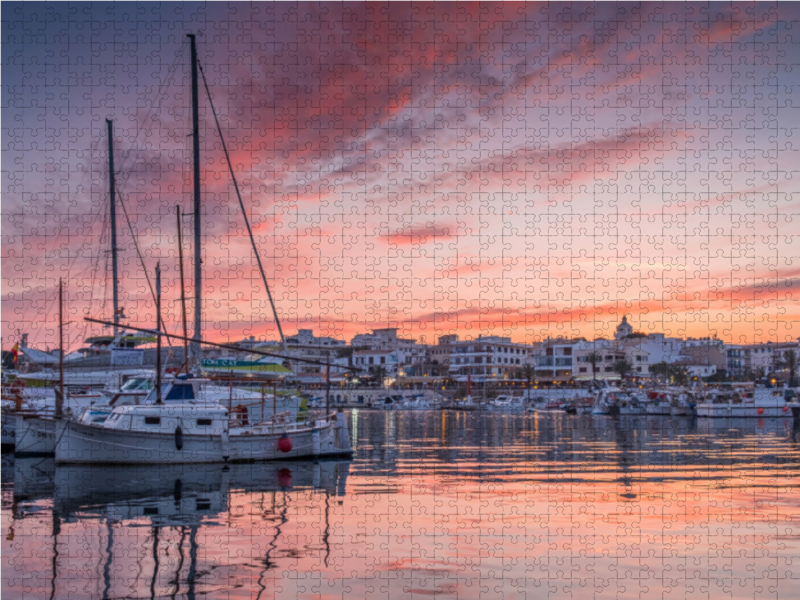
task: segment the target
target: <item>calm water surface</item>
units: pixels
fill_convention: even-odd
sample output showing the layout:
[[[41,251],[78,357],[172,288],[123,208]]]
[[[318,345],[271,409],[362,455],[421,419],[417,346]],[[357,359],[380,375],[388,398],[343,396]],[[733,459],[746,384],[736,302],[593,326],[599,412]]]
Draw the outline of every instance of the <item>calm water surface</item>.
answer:
[[[2,458],[2,598],[501,598],[800,598],[800,432],[789,419],[714,420],[549,415],[511,415],[446,412],[361,411],[349,413],[356,454],[352,461],[301,462],[149,468],[55,467],[52,460]]]

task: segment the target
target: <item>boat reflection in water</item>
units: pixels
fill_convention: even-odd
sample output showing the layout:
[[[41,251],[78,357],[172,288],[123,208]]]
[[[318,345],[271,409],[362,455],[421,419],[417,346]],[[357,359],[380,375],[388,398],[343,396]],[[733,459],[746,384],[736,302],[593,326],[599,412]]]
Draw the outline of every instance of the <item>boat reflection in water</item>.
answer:
[[[722,597],[761,598],[768,579],[772,598],[796,597],[793,565],[800,553],[797,499],[800,486],[800,426],[790,418],[709,419],[646,415],[567,415],[562,412],[420,411],[354,410],[346,413],[356,452],[354,461],[132,466],[53,465],[52,459],[3,460],[3,597],[60,598],[319,598],[514,597],[581,598],[602,586],[605,596],[623,599],[659,597],[701,599]]]
[[[189,596],[233,588],[229,574],[219,581],[217,571],[228,567],[208,557],[223,552],[247,549],[252,573],[247,587],[267,588],[267,573],[295,540],[285,540],[285,533],[307,528],[308,545],[292,551],[330,554],[333,524],[330,514],[344,496],[351,461],[298,461],[220,465],[124,466],[56,465],[53,458],[22,458],[7,466],[14,474],[14,499],[10,529],[11,542],[28,520],[50,521],[50,549],[40,548],[42,557],[49,555],[49,564],[32,565],[40,560],[26,558],[26,575],[15,583],[43,592],[43,597],[135,597]],[[234,527],[234,532],[208,534],[208,529],[227,526]],[[96,576],[76,579],[75,572],[93,572]],[[242,528],[255,525],[246,535]]]

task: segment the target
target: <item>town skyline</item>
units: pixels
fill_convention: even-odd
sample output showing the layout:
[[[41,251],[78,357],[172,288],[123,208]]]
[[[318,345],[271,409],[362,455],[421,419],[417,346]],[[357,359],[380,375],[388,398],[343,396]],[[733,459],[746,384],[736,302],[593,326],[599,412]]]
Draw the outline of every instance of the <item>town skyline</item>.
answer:
[[[108,196],[106,119],[114,120],[122,303],[132,325],[153,327],[155,313],[130,229],[150,278],[159,260],[164,273],[164,316],[169,332],[180,331],[175,206],[191,212],[187,33],[197,33],[198,47],[283,327],[340,337],[389,326],[430,345],[441,335],[499,335],[529,342],[547,337],[609,337],[623,314],[630,315],[639,331],[682,338],[715,336],[731,343],[788,342],[800,337],[800,308],[793,296],[800,270],[794,227],[800,207],[793,134],[799,115],[791,97],[798,78],[791,34],[800,13],[796,5],[643,5],[622,13],[613,5],[220,5],[48,5],[46,12],[21,3],[3,3],[2,337],[7,346],[27,331],[32,345],[56,344],[54,297],[59,277],[65,278],[69,347],[109,330],[84,324],[82,317],[112,318],[108,277]],[[205,98],[201,98],[205,339],[221,341],[277,334]],[[192,296],[190,218],[184,220],[187,295]]]

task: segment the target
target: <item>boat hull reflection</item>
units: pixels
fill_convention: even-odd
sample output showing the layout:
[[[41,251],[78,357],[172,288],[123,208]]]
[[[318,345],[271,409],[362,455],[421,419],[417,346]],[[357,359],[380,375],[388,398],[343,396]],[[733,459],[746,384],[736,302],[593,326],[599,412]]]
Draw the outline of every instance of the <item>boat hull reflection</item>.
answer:
[[[76,512],[87,513],[98,511],[106,516],[113,514],[114,520],[122,521],[147,517],[156,525],[180,524],[197,517],[214,515],[227,511],[227,493],[235,491],[251,492],[321,490],[337,496],[344,495],[350,462],[341,460],[317,461],[286,461],[257,464],[249,463],[225,465],[110,466],[102,465],[56,465],[53,482],[54,508],[65,520],[70,520]]]

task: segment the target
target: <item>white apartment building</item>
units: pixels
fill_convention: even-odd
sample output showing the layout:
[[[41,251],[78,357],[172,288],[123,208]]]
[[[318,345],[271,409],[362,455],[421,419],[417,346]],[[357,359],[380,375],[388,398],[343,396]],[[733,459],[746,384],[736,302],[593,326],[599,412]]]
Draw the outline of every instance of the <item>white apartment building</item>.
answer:
[[[796,354],[800,353],[800,344],[795,342],[781,343],[768,342],[760,344],[725,344],[726,368],[728,373],[732,375],[739,375],[749,371],[754,372],[763,371],[764,375],[768,375],[776,371],[776,362],[785,358],[786,353],[790,350],[794,350]]]
[[[449,373],[451,377],[461,377],[469,375],[474,380],[478,381],[484,378],[501,378],[505,376],[511,377],[514,372],[524,367],[527,362],[530,346],[511,342],[511,338],[496,336],[479,336],[476,340],[458,341],[450,341]]]
[[[323,348],[327,347],[344,348],[347,346],[345,341],[336,339],[331,337],[323,336],[318,337],[313,334],[313,330],[307,329],[300,329],[297,334],[286,338],[287,345],[311,346]]]
[[[406,358],[402,352],[397,350],[366,350],[353,352],[353,365],[361,369],[366,373],[373,374],[377,372],[379,367],[383,368],[384,376],[391,377],[397,376],[399,372],[402,368]]]
[[[360,334],[353,337],[350,345],[357,351],[380,351],[389,352],[396,351],[401,362],[401,366],[406,367],[410,374],[422,370],[428,358],[428,346],[420,344],[415,340],[398,337],[396,328],[377,329],[368,334]]]
[[[573,351],[576,341],[563,339],[547,339],[542,344],[540,349],[532,361],[537,377],[549,379],[567,379],[573,376],[574,368],[574,362]]]

